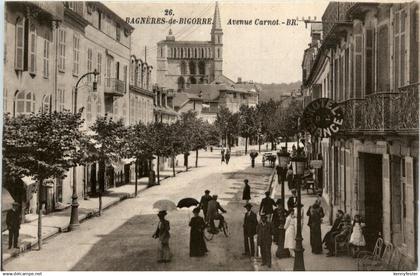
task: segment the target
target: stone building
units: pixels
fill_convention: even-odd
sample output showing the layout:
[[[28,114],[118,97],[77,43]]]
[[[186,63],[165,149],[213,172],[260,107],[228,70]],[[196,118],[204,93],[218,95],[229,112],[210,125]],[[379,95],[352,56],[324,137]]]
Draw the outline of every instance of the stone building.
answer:
[[[211,83],[222,76],[223,54],[223,32],[221,26],[220,15],[217,1],[216,4],[212,25],[210,41],[176,41],[175,37],[170,30],[166,39],[157,43],[157,81],[160,86],[177,91],[182,91],[187,88],[192,84],[196,84]]]
[[[322,18],[323,23],[321,44],[311,67],[303,81],[304,90],[312,91],[312,99],[322,96],[330,98],[341,105],[344,111],[344,121],[339,133],[332,138],[321,140],[311,137],[313,156],[320,156],[323,160],[322,177],[323,181],[323,196],[327,201],[333,213],[340,209],[352,215],[361,214],[366,222],[366,239],[370,249],[379,235],[399,250],[404,257],[401,262],[417,263],[418,192],[419,88],[419,10],[418,3],[348,3],[330,2]]]

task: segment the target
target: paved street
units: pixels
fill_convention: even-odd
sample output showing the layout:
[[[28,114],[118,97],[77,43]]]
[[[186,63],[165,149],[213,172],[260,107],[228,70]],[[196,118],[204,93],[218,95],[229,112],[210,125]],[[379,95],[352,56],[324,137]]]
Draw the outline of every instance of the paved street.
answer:
[[[180,174],[175,178],[170,178],[162,182],[161,186],[154,187],[144,191],[137,199],[129,199],[106,211],[102,217],[92,219],[82,224],[79,231],[65,233],[48,240],[41,251],[31,251],[12,260],[5,265],[6,270],[121,270],[129,271],[144,270],[254,270],[253,266],[249,259],[242,256],[243,249],[242,230],[243,205],[241,201],[243,179],[248,178],[252,186],[253,202],[259,202],[262,194],[268,188],[268,179],[271,172],[271,168],[262,168],[260,162],[258,168],[250,169],[248,157],[232,157],[230,165],[220,164],[219,152],[204,152],[199,154],[206,157],[199,160],[199,168]],[[191,216],[191,210],[180,210],[171,212],[167,217],[171,224],[171,249],[174,255],[171,263],[162,265],[156,262],[157,244],[151,237],[157,225],[156,211],[152,209],[152,204],[159,199],[170,199],[175,202],[184,197],[194,197],[199,199],[205,189],[210,189],[213,194],[218,194],[221,203],[228,212],[225,217],[230,226],[232,234],[229,238],[219,235],[215,236],[213,240],[208,243],[209,253],[207,257],[201,258],[189,258],[189,230],[188,223]],[[54,262],[46,262],[50,257],[54,255]]]

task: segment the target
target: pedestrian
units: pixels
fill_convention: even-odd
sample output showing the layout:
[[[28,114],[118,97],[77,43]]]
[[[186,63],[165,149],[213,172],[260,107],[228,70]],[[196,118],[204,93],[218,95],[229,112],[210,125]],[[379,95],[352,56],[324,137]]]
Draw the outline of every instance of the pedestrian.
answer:
[[[189,224],[190,228],[190,257],[199,257],[203,256],[208,252],[206,244],[204,238],[204,232],[206,225],[204,220],[200,215],[199,217],[200,210],[199,206],[192,211],[194,215]]]
[[[221,152],[221,163],[225,162],[225,151],[224,147],[222,147]]]
[[[338,210],[336,214],[336,219],[335,219],[331,228],[330,231],[327,232],[324,237],[322,243],[326,245],[328,240],[332,237],[330,236],[334,236],[337,234],[341,231],[342,221],[343,215],[344,217],[344,213],[342,210]]]
[[[277,245],[281,241],[282,229],[284,230],[284,226],[287,215],[287,211],[284,210],[283,204],[283,200],[278,198],[276,202],[277,208],[274,209],[273,214],[272,220],[273,228],[273,240]],[[283,233],[283,243],[284,241],[284,231]]]
[[[269,222],[270,221],[271,222],[274,206],[276,206],[276,204],[274,200],[270,197],[270,191],[266,191],[265,194],[266,197],[262,199],[260,206],[260,211],[259,209],[260,216],[263,212],[267,217]]]
[[[312,250],[312,253],[317,254],[321,254],[322,252],[322,248],[321,227],[322,219],[325,215],[323,209],[320,205],[320,201],[317,199],[314,204],[310,207],[309,208],[306,214],[309,216],[308,223],[309,228],[310,226],[310,242]]]
[[[287,202],[287,206],[289,211],[294,208],[297,207],[297,201],[296,190],[293,189],[292,192],[292,196],[290,197],[289,198]]]
[[[21,221],[21,215],[19,210],[20,204],[16,202],[13,202],[12,207],[12,209],[8,210],[6,216],[6,222],[7,228],[9,231],[9,247],[7,248],[11,249],[12,247],[12,243],[14,248],[19,248],[18,245],[19,234]]]
[[[250,155],[249,153],[251,160],[251,165],[253,169],[255,166],[255,160],[258,155],[258,152],[254,151],[251,151]]]
[[[159,239],[158,248],[158,262],[161,263],[165,263],[170,262],[171,258],[171,254],[169,246],[170,233],[169,232],[170,228],[170,224],[168,220],[165,219],[167,212],[163,210],[158,212],[159,222],[157,228],[152,238]]]
[[[270,269],[271,267],[271,256],[272,234],[272,224],[269,222],[266,214],[262,213],[261,216],[261,222],[258,224],[257,229],[257,235],[258,245],[260,246],[261,250],[262,261],[262,265],[267,265]]]
[[[334,256],[335,252],[335,240],[339,241],[343,241],[347,239],[351,233],[352,229],[351,220],[351,218],[349,214],[345,214],[343,218],[343,220],[341,228],[339,233],[334,236],[334,235],[331,236],[327,242],[327,247],[329,251],[326,256],[329,257]]]
[[[360,215],[356,214],[354,217],[352,232],[349,242],[351,246],[352,256],[355,258],[363,247],[366,246],[366,242],[363,233],[363,227],[365,227],[365,224],[363,223]]]
[[[257,231],[257,227],[258,223],[256,214],[252,211],[252,204],[248,203],[243,206],[246,208],[247,212],[245,213],[243,226],[244,236],[244,247],[245,251],[243,255],[248,255],[246,256],[254,257],[255,255],[255,248],[254,237]]]
[[[251,188],[249,184],[248,183],[248,179],[245,179],[244,182],[245,186],[244,187],[242,199],[245,200],[246,205],[247,204],[251,198],[251,190],[250,190]]]
[[[289,166],[289,167],[286,174],[286,178],[288,185],[289,190],[295,189],[294,188],[294,178],[293,173],[292,166]]]
[[[279,163],[276,167],[277,179],[278,180],[277,183],[280,184],[281,184],[281,182],[283,175],[282,176],[283,169],[280,165]]]
[[[205,193],[201,198],[199,206],[203,211],[203,214],[206,221],[207,221],[207,215],[208,203],[212,198],[212,197],[209,190],[205,190]]]
[[[295,237],[296,239],[296,233],[297,219],[295,215],[295,209],[291,209],[289,214],[287,218],[286,217],[286,222],[284,227],[285,229],[285,235],[284,248],[289,250],[291,256],[294,257],[294,250],[296,246],[296,242]]]
[[[230,149],[227,149],[225,155],[226,164],[228,164],[230,159],[231,154]]]

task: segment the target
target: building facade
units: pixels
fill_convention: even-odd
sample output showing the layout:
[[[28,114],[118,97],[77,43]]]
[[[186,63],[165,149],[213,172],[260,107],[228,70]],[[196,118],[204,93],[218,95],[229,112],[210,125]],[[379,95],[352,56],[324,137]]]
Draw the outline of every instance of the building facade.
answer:
[[[366,239],[370,248],[379,235],[399,250],[404,256],[403,260],[417,265],[418,188],[419,92],[419,10],[418,3],[348,3],[330,2],[323,16],[322,41],[307,78],[303,80],[304,88],[311,92],[312,99],[322,95],[339,103],[344,111],[344,120],[339,133],[332,138],[319,140],[310,136],[313,144],[312,151],[313,156],[323,156],[323,195],[331,207],[331,217],[339,208],[352,215],[360,214],[366,219]]]
[[[157,43],[157,81],[160,86],[177,91],[181,91],[193,84],[211,83],[221,77],[223,72],[223,32],[221,26],[219,9],[216,1],[215,11],[212,25],[210,41],[176,41],[171,29],[166,39]]]

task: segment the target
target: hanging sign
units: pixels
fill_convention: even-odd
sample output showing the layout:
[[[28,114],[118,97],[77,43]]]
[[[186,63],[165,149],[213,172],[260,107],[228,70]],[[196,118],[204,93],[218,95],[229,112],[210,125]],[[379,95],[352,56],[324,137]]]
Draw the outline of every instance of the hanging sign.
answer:
[[[332,136],[339,131],[340,128],[343,123],[343,112],[341,107],[330,99],[328,98],[320,98],[315,100],[308,104],[304,111],[302,119],[303,127],[314,136],[321,138],[327,138]]]

